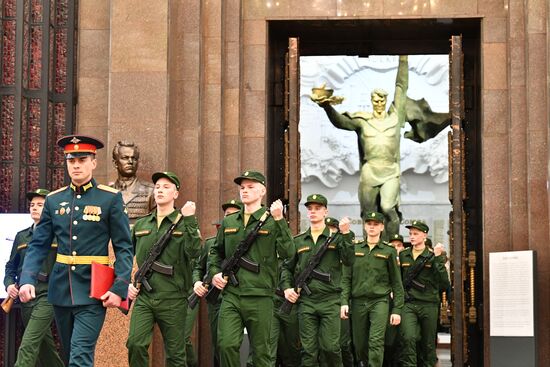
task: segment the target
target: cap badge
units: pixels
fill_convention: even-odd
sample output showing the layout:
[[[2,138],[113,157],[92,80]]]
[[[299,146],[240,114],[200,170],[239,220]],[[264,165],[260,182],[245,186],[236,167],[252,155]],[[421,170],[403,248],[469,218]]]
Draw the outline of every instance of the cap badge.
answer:
[[[81,140],[76,137],[73,137],[70,141],[71,143],[76,144],[80,142]]]
[[[373,213],[372,212],[371,217],[375,217],[376,215],[377,214]]]
[[[316,200],[314,199],[317,199],[317,195],[313,195],[312,198],[312,199]]]
[[[249,174],[249,173],[247,170],[244,174],[244,176],[248,176]]]
[[[231,204],[235,204],[235,200],[231,200],[230,204],[231,202]]]

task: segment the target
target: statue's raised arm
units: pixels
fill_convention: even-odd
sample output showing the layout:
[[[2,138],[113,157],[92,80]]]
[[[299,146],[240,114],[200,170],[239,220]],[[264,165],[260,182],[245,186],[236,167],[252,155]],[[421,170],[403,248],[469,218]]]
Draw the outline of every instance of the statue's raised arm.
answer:
[[[408,56],[402,54],[399,58],[399,62],[397,74],[396,78],[394,99],[390,112],[392,107],[393,107],[398,115],[398,119],[401,127],[403,127],[406,120],[406,106],[408,86],[409,79],[408,62]]]

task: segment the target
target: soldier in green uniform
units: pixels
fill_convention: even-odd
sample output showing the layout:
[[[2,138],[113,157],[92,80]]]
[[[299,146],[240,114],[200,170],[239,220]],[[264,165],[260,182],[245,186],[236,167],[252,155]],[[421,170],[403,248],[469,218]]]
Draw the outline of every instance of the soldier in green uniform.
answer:
[[[200,254],[200,236],[197,219],[195,215],[195,203],[188,200],[181,209],[182,219],[173,231],[170,241],[155,262],[160,266],[171,269],[171,274],[164,274],[154,269],[147,279],[152,289],[149,291],[143,287],[139,289],[132,284],[128,285],[128,295],[131,300],[136,299],[131,317],[129,334],[127,342],[130,366],[148,366],[149,360],[148,350],[153,334],[153,325],[157,324],[163,337],[165,354],[165,365],[169,367],[187,366],[185,342],[185,324],[187,309],[187,297],[191,287],[191,261]],[[152,180],[155,186],[153,192],[156,208],[153,212],[137,221],[132,229],[132,242],[135,248],[137,267],[142,265],[152,247],[174,222],[179,213],[173,206],[179,195],[180,181],[173,172],[157,172],[152,175]]]
[[[192,333],[199,307],[192,309],[189,307],[187,307],[184,329],[185,348],[186,352],[186,357],[187,367],[198,367],[198,362],[197,357],[194,351],[194,347],[191,338]]]
[[[342,265],[349,266],[353,264],[353,235],[350,229],[350,220],[346,217],[339,221],[340,233],[325,253],[316,269],[318,271],[330,275],[330,281],[326,281],[312,278],[308,285],[312,295],[295,292],[295,279],[307,265],[310,259],[330,235],[330,230],[325,224],[325,218],[328,213],[327,200],[323,195],[315,194],[308,196],[305,204],[310,225],[308,229],[294,238],[297,253],[283,265],[283,282],[286,299],[293,303],[299,300],[298,309],[299,328],[303,351],[302,367],[323,365],[330,366],[342,366],[342,361],[340,347],[340,300],[342,269]],[[319,358],[322,353],[323,358]]]
[[[355,365],[354,357],[353,353],[351,337],[351,329],[349,317],[343,318],[341,317],[340,344],[342,360],[343,367],[354,367]],[[339,226],[339,221],[335,218],[331,217],[327,217],[325,220],[325,224],[333,231],[338,230]],[[346,271],[343,266],[343,275]]]
[[[381,235],[384,229],[384,215],[378,212],[369,212],[366,217],[364,227],[366,238],[363,242],[355,245],[355,261],[353,267],[349,268],[344,276],[342,298],[349,303],[342,305],[341,315],[344,319],[351,310],[353,330],[352,339],[355,348],[356,358],[360,366],[381,367],[383,362],[384,346],[386,328],[389,319],[390,325],[399,325],[401,318],[401,310],[403,306],[403,289],[395,249],[381,240]],[[394,299],[393,306],[390,310],[391,296],[392,292]]]
[[[433,367],[436,363],[436,339],[440,297],[440,290],[444,290],[451,286],[445,266],[446,257],[441,255],[443,251],[441,246],[436,246],[433,251],[427,247],[425,242],[429,228],[424,222],[414,221],[408,227],[411,247],[402,251],[399,256],[405,290],[405,303],[402,314],[402,322],[400,328],[402,346],[401,355],[401,366],[406,367]],[[421,265],[420,271],[414,279],[415,285],[407,286],[410,273]],[[418,329],[421,339],[417,346]]]
[[[38,278],[36,289],[36,298],[30,302],[23,304],[22,311],[22,317],[25,328],[17,355],[17,360],[15,366],[22,367],[26,366],[34,367],[39,360],[46,366],[61,367],[65,366],[57,353],[54,340],[51,331],[51,324],[54,318],[53,307],[47,300],[48,277],[51,272],[57,251],[57,244],[52,242],[49,254],[43,263]],[[9,297],[16,299],[18,295],[17,283],[20,279],[22,267],[26,252],[34,231],[40,219],[46,195],[50,192],[44,189],[38,189],[25,195],[29,201],[30,214],[34,224],[30,227],[17,233],[13,245],[10,257],[5,267],[5,273],[4,284]]]
[[[399,325],[391,325],[388,319],[388,325],[386,329],[385,343],[384,354],[384,358],[383,367],[399,367],[400,353],[401,348],[400,346],[399,329]],[[404,242],[403,237],[399,234],[395,234],[390,238],[389,245],[395,248],[398,256],[400,252],[404,249]],[[392,302],[390,307],[393,307],[393,298],[391,302]],[[399,257],[397,257],[398,263],[399,266]]]
[[[284,259],[289,258],[294,252],[294,246],[291,234],[283,214],[283,203],[278,199],[270,205],[270,216],[260,230],[257,237],[245,257],[259,265],[259,273],[240,268],[235,274],[239,282],[238,286],[230,283],[222,276],[221,267],[223,260],[232,255],[239,244],[256,225],[267,209],[260,204],[266,193],[265,178],[259,171],[247,171],[233,180],[239,187],[240,198],[244,205],[243,210],[224,218],[215,242],[210,251],[209,272],[213,279],[212,284],[219,289],[224,289],[218,323],[218,336],[221,365],[225,367],[239,367],[239,351],[243,336],[243,327],[247,328],[253,353],[253,363],[255,367],[271,366],[269,340],[271,329],[272,318],[265,315],[273,315],[273,297],[278,279],[278,256]]]
[[[201,250],[201,254],[193,269],[193,291],[200,297],[204,297],[206,294],[208,289],[203,285],[203,278],[207,271],[208,261],[208,255],[211,248],[215,241],[216,235],[205,240],[204,245]],[[207,303],[208,317],[210,329],[212,352],[213,367],[220,367],[217,336],[218,318],[221,301],[221,297],[216,303]],[[240,211],[243,203],[238,200],[233,199],[222,204],[222,209],[224,213],[224,217],[226,216]],[[221,223],[216,223],[217,230],[220,227]],[[198,311],[198,306],[194,308]]]
[[[403,236],[402,236],[399,234],[394,234],[394,235],[390,237],[389,244],[391,246],[395,248],[397,252],[398,256],[400,252],[405,249]]]
[[[63,348],[66,363],[71,367],[93,366],[95,346],[104,321],[107,307],[118,307],[126,296],[131,273],[133,252],[130,238],[129,223],[124,207],[121,194],[116,190],[105,185],[97,184],[93,177],[93,170],[97,167],[96,151],[103,147],[103,143],[92,137],[73,135],[60,138],[57,143],[63,148],[71,184],[49,194],[46,198],[41,218],[35,230],[27,252],[22,271],[19,296],[22,302],[27,302],[36,297],[36,282],[44,260],[50,252],[53,239],[57,238],[58,246],[56,260],[49,278],[48,300],[54,307],[54,313]],[[112,243],[116,259],[114,266],[115,279],[111,288],[99,300],[90,297],[91,263],[109,264],[108,247]]]
[[[301,342],[299,334],[299,325],[296,307],[293,307],[289,313],[281,312],[280,308],[285,300],[282,279],[282,271],[279,278],[279,284],[274,296],[273,322],[270,340],[272,366],[297,367],[301,366]],[[282,269],[283,261],[279,258],[279,268]]]

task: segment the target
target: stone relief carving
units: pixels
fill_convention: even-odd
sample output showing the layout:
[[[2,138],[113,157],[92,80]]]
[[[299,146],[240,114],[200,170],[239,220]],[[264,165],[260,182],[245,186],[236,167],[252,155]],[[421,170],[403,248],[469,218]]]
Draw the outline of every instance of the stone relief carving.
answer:
[[[301,171],[302,181],[308,182],[315,177],[321,181],[326,186],[330,188],[336,187],[341,180],[343,171],[351,176],[358,170],[357,155],[348,145],[336,136],[320,136],[319,143],[315,148],[311,147],[303,147],[301,151]]]

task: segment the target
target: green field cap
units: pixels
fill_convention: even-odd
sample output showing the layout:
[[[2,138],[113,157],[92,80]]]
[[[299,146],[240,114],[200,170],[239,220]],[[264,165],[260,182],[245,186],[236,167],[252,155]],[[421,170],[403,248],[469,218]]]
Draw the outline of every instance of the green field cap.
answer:
[[[366,222],[371,221],[375,221],[383,224],[384,222],[384,215],[378,212],[368,212],[366,216],[364,221]]]
[[[328,203],[327,198],[324,196],[320,194],[312,194],[308,196],[306,201],[304,205],[307,206],[310,204],[314,203],[322,205],[326,207],[327,207]]]
[[[414,220],[411,224],[406,226],[406,228],[415,228],[425,233],[428,233],[429,229],[428,225],[423,222],[416,220]]]
[[[240,185],[242,181],[246,179],[258,182],[265,186],[266,184],[265,176],[261,173],[257,171],[245,171],[239,176],[234,179],[234,182],[239,185]]]
[[[165,171],[163,172],[157,172],[152,175],[152,179],[153,183],[155,183],[161,178],[166,178],[170,181],[175,184],[178,191],[180,187],[180,183],[179,179],[175,173],[169,171]]]

